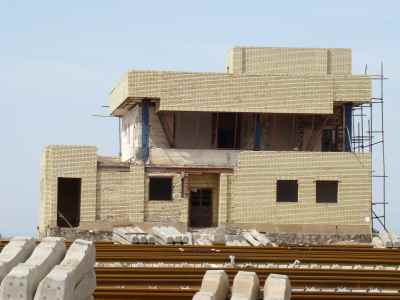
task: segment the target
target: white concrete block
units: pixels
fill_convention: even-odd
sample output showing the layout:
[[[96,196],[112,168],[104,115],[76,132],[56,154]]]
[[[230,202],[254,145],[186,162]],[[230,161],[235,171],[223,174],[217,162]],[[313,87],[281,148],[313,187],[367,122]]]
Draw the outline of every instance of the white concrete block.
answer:
[[[206,292],[202,292],[201,291],[197,292],[193,297],[192,300],[215,300],[215,298],[213,294]]]
[[[43,279],[50,270],[63,259],[66,250],[65,243],[63,238],[47,237],[37,246],[27,261],[18,265],[12,269],[2,282],[0,286],[0,299],[9,299],[32,300],[39,282]]]
[[[399,237],[394,233],[396,232],[390,231],[389,230],[389,235],[391,239],[392,243],[392,247],[397,248],[399,248],[400,246],[400,241]]]
[[[164,242],[167,244],[173,244],[174,240],[174,238],[166,229],[162,227],[154,226],[152,229],[153,234],[158,237]]]
[[[202,299],[206,299],[225,300],[227,296],[229,289],[229,280],[227,274],[222,270],[208,270],[204,275],[202,281],[201,287],[199,292],[195,294],[193,298],[198,300]]]
[[[373,247],[376,248],[384,248],[384,246],[382,240],[378,237],[373,237],[372,242]]]
[[[5,277],[18,263],[25,262],[32,253],[36,245],[35,239],[28,237],[15,237],[10,240],[8,244],[4,247],[0,253],[0,284]]]
[[[225,229],[222,227],[218,227],[215,231],[213,237],[212,243],[215,245],[225,245],[226,241],[225,236]]]
[[[386,230],[383,229],[379,232],[379,236],[382,241],[385,248],[391,248],[393,246],[391,238],[389,234]]]
[[[65,257],[60,264],[55,267],[40,283],[35,296],[34,300],[47,300],[51,299],[66,300],[76,300],[76,293],[80,293],[79,299],[85,299],[91,296],[94,292],[95,284],[93,285],[93,273],[96,257],[95,245],[91,242],[83,240],[76,240],[69,248]],[[88,291],[83,291],[84,287],[88,287]]]
[[[235,277],[233,282],[232,291],[232,295],[231,300],[257,300],[259,297],[259,280],[257,275],[255,272],[251,272],[239,271]]]
[[[254,238],[253,237],[249,232],[243,232],[242,234],[243,236],[252,246],[257,247],[261,246],[261,243],[259,241]]]
[[[287,275],[274,274],[270,274],[265,282],[264,289],[264,300],[290,300],[291,296],[291,290],[290,281]]]
[[[269,239],[263,234],[254,229],[253,229],[248,232],[253,236],[253,237],[261,243],[261,245],[266,246],[272,245],[272,243],[270,239]]]

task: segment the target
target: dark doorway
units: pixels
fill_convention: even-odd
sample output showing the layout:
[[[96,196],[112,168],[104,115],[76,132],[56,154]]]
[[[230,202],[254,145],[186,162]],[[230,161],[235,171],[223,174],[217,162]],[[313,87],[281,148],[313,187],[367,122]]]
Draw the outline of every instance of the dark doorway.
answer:
[[[216,144],[217,148],[226,149],[235,149],[240,148],[240,126],[241,124],[240,119],[240,115],[237,113],[216,113],[214,116],[214,120],[216,132]]]
[[[57,225],[60,227],[78,227],[80,222],[80,214],[81,192],[81,178],[61,178],[61,176],[58,180],[57,208]]]
[[[190,211],[189,215],[190,219],[190,227],[208,227],[212,226],[212,211],[213,207],[212,202],[212,189],[206,189],[202,188],[200,189],[192,189],[190,193]]]

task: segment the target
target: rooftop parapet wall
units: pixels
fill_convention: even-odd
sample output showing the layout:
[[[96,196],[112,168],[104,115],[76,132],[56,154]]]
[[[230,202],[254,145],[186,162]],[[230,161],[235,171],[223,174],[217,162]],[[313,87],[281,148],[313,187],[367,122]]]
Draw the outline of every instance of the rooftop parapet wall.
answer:
[[[236,47],[229,50],[228,59],[228,69],[230,73],[241,74],[273,74],[277,75],[300,74],[326,75],[327,74],[345,74],[350,75],[352,68],[352,56],[351,49],[339,48],[284,48],[262,47]]]
[[[295,75],[285,76],[263,75],[246,75],[218,73],[197,73],[175,72],[145,71],[130,71],[125,75],[120,83],[112,92],[110,98],[110,110],[115,115],[123,115],[125,104],[146,99],[160,99],[159,110],[164,111],[247,112],[272,113],[325,114],[333,114],[333,102],[368,102],[371,97],[371,79],[366,76],[342,75]]]

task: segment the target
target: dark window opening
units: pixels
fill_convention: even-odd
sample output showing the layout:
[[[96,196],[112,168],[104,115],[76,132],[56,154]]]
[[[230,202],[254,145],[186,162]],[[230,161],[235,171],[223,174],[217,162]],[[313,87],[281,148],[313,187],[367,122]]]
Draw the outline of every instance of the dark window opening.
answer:
[[[276,201],[279,202],[298,202],[298,184],[297,180],[278,180],[277,183],[277,196]]]
[[[149,190],[149,200],[172,200],[172,178],[170,177],[150,177]]]
[[[226,149],[236,149],[240,148],[240,114],[236,113],[217,113],[213,115],[213,124],[212,128],[215,130],[216,146],[217,148]]]
[[[319,203],[337,203],[338,201],[338,181],[316,181],[316,202]]]
[[[332,151],[336,151],[336,145],[335,141],[336,139],[335,130],[331,129],[325,129],[322,131],[321,140],[321,151],[326,152]]]
[[[62,227],[78,227],[80,222],[80,215],[81,193],[81,178],[62,178],[58,178],[57,207],[57,226]]]

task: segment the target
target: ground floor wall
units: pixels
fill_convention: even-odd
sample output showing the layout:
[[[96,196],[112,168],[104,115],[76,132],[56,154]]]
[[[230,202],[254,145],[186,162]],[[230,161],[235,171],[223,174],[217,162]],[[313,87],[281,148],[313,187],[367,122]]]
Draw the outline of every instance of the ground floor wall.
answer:
[[[212,203],[211,226],[224,226],[230,228],[255,228],[267,232],[350,234],[371,234],[371,156],[366,153],[278,151],[240,151],[237,162],[232,172],[214,172],[209,170],[197,171],[190,170],[156,169],[136,163],[122,163],[116,158],[106,160],[97,156],[95,147],[51,146],[44,151],[41,185],[41,209],[39,230],[42,235],[49,229],[57,227],[57,181],[59,177],[76,177],[82,179],[80,206],[80,228],[93,229],[109,229],[113,226],[137,224],[171,224],[187,230],[191,219],[191,193],[199,189],[211,190]],[[171,177],[171,199],[164,201],[149,199],[149,182],[151,177]],[[316,181],[337,181],[337,203],[316,203]],[[277,202],[277,180],[296,180],[298,187],[298,197],[296,202]]]

